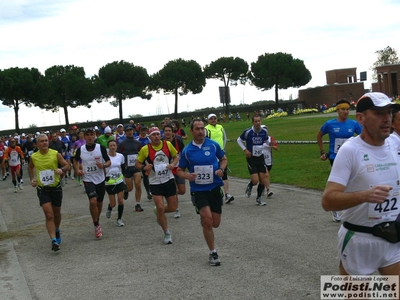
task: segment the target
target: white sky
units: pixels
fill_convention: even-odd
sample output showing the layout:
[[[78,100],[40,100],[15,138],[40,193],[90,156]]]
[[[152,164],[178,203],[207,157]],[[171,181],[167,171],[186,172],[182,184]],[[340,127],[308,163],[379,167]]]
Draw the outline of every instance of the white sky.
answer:
[[[84,67],[87,77],[97,73],[101,67],[114,61],[124,60],[147,69],[149,75],[156,73],[169,61],[180,58],[196,60],[202,67],[223,56],[241,57],[249,63],[256,61],[259,55],[267,53],[286,52],[303,61],[312,74],[312,80],[303,88],[321,86],[326,83],[325,70],[356,67],[358,75],[365,70],[369,79],[371,74],[370,68],[376,60],[375,52],[389,46],[400,52],[400,27],[398,19],[400,12],[399,0],[325,1],[315,0],[245,1],[205,0],[201,1],[165,0],[134,1],[120,0],[109,1],[99,0],[1,0],[0,5],[0,69],[15,67],[39,68],[40,73],[55,65],[72,65]],[[123,102],[124,119],[133,114],[153,115],[161,113],[174,113],[174,99],[172,95],[155,94],[150,101],[135,98]],[[218,86],[224,85],[219,80],[208,80],[202,94],[181,96],[178,106],[179,111],[183,111],[206,107],[219,106]],[[69,123],[118,118],[118,109],[107,103],[93,105],[92,109],[83,108],[69,109]],[[31,123],[39,126],[64,124],[64,113],[54,113],[22,106],[19,113],[20,128],[27,128]],[[232,104],[249,103],[260,100],[274,100],[274,90],[262,92],[249,85],[239,86],[231,89]],[[0,129],[14,128],[14,109],[0,105]],[[279,91],[280,98],[288,100],[290,95],[295,99],[298,95],[298,88]],[[371,81],[367,81],[364,88],[370,88]]]

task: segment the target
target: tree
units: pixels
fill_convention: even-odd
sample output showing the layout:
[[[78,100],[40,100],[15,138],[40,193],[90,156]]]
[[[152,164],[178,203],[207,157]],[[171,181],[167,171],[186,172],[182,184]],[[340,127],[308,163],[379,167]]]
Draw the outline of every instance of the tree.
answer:
[[[222,57],[212,62],[204,67],[204,73],[206,78],[210,78],[217,79],[223,81],[225,89],[225,104],[226,114],[229,115],[229,106],[230,102],[229,91],[229,85],[237,86],[238,82],[245,84],[248,79],[247,75],[249,67],[248,63],[242,59],[238,57]]]
[[[100,68],[98,78],[101,81],[95,86],[98,86],[100,91],[100,99],[107,99],[114,97],[116,100],[109,103],[115,107],[119,106],[119,118],[121,124],[123,121],[123,117],[122,100],[138,97],[145,99],[151,99],[152,95],[147,92],[150,79],[146,69],[142,67],[134,65],[128,62],[122,61],[115,61]]]
[[[180,96],[188,94],[189,92],[196,94],[201,92],[206,83],[204,74],[200,65],[195,60],[188,60],[178,59],[170,61],[158,72],[152,76],[152,90],[158,91],[161,89],[167,94],[174,94],[175,96],[174,118],[177,119],[178,107],[178,92]]]
[[[291,54],[279,52],[277,53],[267,53],[258,57],[256,62],[251,63],[251,72],[249,75],[251,82],[259,89],[263,90],[268,90],[275,86],[275,100],[276,106],[278,109],[278,89],[286,89],[290,87],[300,87],[307,84],[312,78],[310,71],[305,66],[303,61],[298,59],[294,59]]]
[[[91,107],[90,103],[94,100],[93,85],[91,79],[85,77],[85,72],[83,67],[77,67],[73,65],[64,66],[56,65],[46,69],[43,81],[43,92],[39,100],[35,105],[41,108],[55,112],[59,110],[59,108],[63,108],[66,126],[69,127],[69,120],[68,107],[75,108],[79,106]]]
[[[20,105],[23,104],[30,108],[40,95],[40,87],[39,83],[43,75],[35,68],[27,69],[29,68],[20,68],[16,67],[14,68],[6,69],[0,72],[0,101],[6,106],[14,108],[15,122],[15,129],[18,134],[20,130],[19,125],[19,116],[18,116]]]
[[[377,77],[376,68],[380,66],[394,64],[399,64],[400,62],[399,57],[398,59],[397,51],[389,46],[388,45],[385,49],[376,51],[375,53],[377,56],[377,60],[373,65],[371,68],[372,72],[372,77],[373,81],[377,81]]]

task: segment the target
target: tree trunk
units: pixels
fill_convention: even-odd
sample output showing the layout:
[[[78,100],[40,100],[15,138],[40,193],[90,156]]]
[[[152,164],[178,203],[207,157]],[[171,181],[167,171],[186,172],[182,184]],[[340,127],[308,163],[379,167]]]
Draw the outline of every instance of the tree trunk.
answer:
[[[229,88],[227,84],[225,84],[225,110],[227,118],[229,115],[229,104],[230,100],[229,97],[230,99],[228,92],[229,94]]]
[[[69,128],[69,118],[68,111],[68,107],[65,105],[63,108],[64,112],[66,127]]]
[[[119,104],[119,121],[122,125],[123,121],[123,115],[122,111],[123,113],[122,106],[122,96],[120,96],[118,100]]]
[[[15,118],[15,129],[18,134],[20,133],[19,126],[19,116],[18,118],[19,104],[17,99],[15,102],[14,108]]]
[[[280,108],[279,107],[278,91],[278,86],[279,85],[275,84],[275,97],[276,109]]]
[[[178,115],[178,90],[176,87],[175,92],[175,97],[174,112],[174,119],[177,119]]]

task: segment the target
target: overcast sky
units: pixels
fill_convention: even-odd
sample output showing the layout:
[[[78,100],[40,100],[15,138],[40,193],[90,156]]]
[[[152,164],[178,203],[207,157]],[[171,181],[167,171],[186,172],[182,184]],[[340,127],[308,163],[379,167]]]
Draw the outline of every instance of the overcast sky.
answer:
[[[223,56],[241,57],[249,63],[256,61],[259,55],[267,53],[286,52],[303,61],[312,74],[312,80],[303,88],[321,86],[326,83],[325,70],[356,67],[358,75],[362,71],[368,71],[368,80],[371,74],[370,68],[377,58],[375,52],[389,46],[400,52],[400,2],[396,0],[377,0],[349,1],[339,0],[331,2],[313,0],[247,1],[191,1],[171,0],[137,1],[115,0],[111,1],[95,0],[1,0],[0,5],[0,69],[15,67],[39,68],[40,73],[55,65],[72,65],[84,67],[87,77],[98,73],[99,68],[114,61],[124,60],[145,68],[150,75],[160,70],[168,61],[180,58],[188,60],[193,59],[203,66]],[[173,96],[156,93],[150,101],[137,98],[123,102],[124,119],[133,114],[153,115],[161,113],[174,113]],[[218,86],[223,85],[219,80],[208,80],[202,94],[180,96],[179,111],[183,111],[219,105]],[[106,103],[88,108],[69,109],[70,123],[118,118],[118,109]],[[64,113],[52,113],[22,106],[19,113],[20,127],[27,128],[31,123],[39,126],[64,124]],[[255,101],[274,98],[273,90],[261,92],[252,86],[239,86],[231,89],[232,104],[249,104]],[[14,110],[0,105],[0,129],[14,128]],[[280,98],[286,99],[298,97],[298,88],[279,91]],[[370,88],[371,80],[365,82],[365,88]]]

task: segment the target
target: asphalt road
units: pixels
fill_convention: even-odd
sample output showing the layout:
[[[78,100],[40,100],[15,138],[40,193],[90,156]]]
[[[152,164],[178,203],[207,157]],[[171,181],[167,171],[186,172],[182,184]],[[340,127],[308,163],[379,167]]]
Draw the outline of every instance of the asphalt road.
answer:
[[[235,199],[231,204],[224,205],[221,226],[215,230],[216,246],[222,262],[220,267],[211,267],[208,263],[208,250],[202,234],[202,228],[188,193],[180,198],[179,205],[182,215],[181,219],[174,219],[172,213],[167,216],[174,244],[163,245],[163,234],[152,211],[153,203],[142,196],[143,212],[134,212],[133,192],[125,203],[124,227],[116,227],[116,208],[110,220],[105,218],[106,204],[100,222],[103,229],[103,238],[96,241],[89,211],[88,201],[82,187],[71,181],[64,188],[62,231],[63,240],[60,252],[52,253],[50,240],[44,226],[44,216],[33,188],[25,182],[23,191],[15,193],[10,178],[0,183],[0,233],[8,231],[10,238],[0,240],[0,299],[41,299],[88,299],[220,299],[320,299],[320,275],[338,274],[336,246],[338,224],[332,221],[330,213],[324,212],[321,206],[321,192],[274,184],[270,187],[274,194],[264,207],[255,205],[255,188],[251,198],[245,198],[244,193],[247,180],[230,178],[230,190]],[[27,171],[23,177],[28,181]]]

